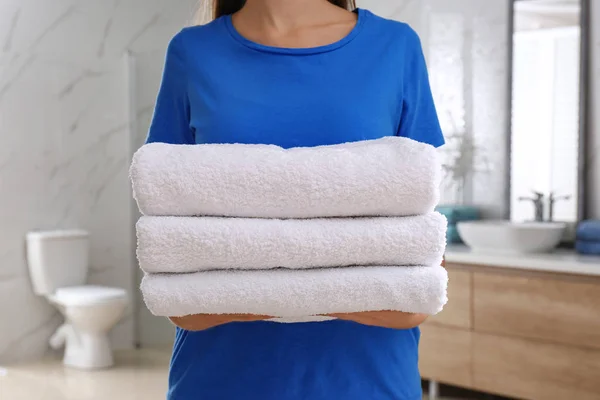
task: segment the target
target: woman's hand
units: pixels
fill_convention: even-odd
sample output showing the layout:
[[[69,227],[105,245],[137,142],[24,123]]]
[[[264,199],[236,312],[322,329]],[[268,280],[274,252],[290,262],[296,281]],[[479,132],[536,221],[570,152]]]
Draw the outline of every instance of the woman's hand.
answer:
[[[197,315],[192,315],[181,317],[171,317],[169,318],[172,323],[180,328],[190,331],[200,331],[233,322],[246,322],[266,320],[273,317],[245,314],[225,314],[221,315],[205,314],[199,314]]]
[[[427,319],[428,315],[424,314],[407,313],[396,311],[374,311],[372,312],[349,313],[345,314],[332,314],[329,316],[344,320],[351,321],[366,325],[382,327],[394,329],[409,329],[417,327]]]

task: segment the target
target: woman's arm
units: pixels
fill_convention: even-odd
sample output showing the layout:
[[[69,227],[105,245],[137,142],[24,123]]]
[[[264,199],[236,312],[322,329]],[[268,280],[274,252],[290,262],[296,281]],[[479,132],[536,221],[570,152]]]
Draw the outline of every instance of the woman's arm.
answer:
[[[376,312],[353,313],[347,314],[332,314],[331,316],[339,319],[353,321],[365,325],[377,326],[395,329],[410,329],[418,326],[426,320],[427,315],[421,314],[406,313],[394,311],[378,311]],[[181,317],[173,317],[169,318],[172,323],[178,327],[190,331],[199,331],[234,322],[245,322],[260,321],[272,318],[267,316],[247,315],[212,315],[200,314]]]
[[[406,37],[406,50],[405,61],[403,65],[403,84],[401,115],[398,131],[398,136],[405,137],[437,147],[444,145],[445,141],[438,117],[432,92],[425,58],[420,39],[415,31],[409,28]]]
[[[199,314],[197,315],[192,315],[181,317],[173,317],[169,318],[172,323],[178,327],[190,331],[202,331],[214,327],[234,322],[246,322],[259,321],[272,318],[268,316],[263,316],[243,314],[231,314],[221,315]]]
[[[376,311],[374,312],[368,312],[344,314],[332,314],[331,316],[339,319],[351,321],[366,325],[382,327],[394,329],[409,329],[414,328],[425,322],[428,316],[425,314],[407,313],[396,311]]]
[[[365,325],[377,326],[395,329],[410,329],[418,326],[427,319],[427,315],[421,314],[406,313],[394,311],[378,311],[376,312],[370,312],[343,314],[332,314],[331,316],[339,319],[353,321]],[[200,314],[181,317],[173,317],[169,318],[172,323],[178,327],[190,331],[199,331],[234,322],[245,322],[260,321],[272,318],[267,316],[247,315],[212,315]]]
[[[173,144],[195,144],[195,134],[190,125],[190,103],[188,95],[187,68],[185,48],[182,35],[178,33],[169,43],[166,55],[160,87],[157,96],[153,115],[147,138],[146,143],[159,142]]]

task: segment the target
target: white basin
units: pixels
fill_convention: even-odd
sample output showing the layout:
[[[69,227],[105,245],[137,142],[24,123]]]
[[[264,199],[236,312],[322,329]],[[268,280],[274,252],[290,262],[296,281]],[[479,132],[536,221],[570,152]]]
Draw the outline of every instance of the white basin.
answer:
[[[548,222],[529,222],[519,223],[507,221],[483,220],[485,221],[467,221],[458,223],[457,228],[459,235],[466,245],[470,247],[472,251],[487,252],[516,253],[520,254],[529,253],[546,253],[552,251],[561,242],[567,224]]]

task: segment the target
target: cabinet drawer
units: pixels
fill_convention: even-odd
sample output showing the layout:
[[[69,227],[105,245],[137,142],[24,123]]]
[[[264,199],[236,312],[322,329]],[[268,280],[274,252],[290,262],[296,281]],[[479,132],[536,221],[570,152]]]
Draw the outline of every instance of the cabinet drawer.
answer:
[[[567,277],[563,278],[549,276],[497,274],[493,273],[476,273],[473,278],[474,302],[474,327],[475,331],[545,340],[556,343],[600,349],[600,283],[596,280],[586,282]]]
[[[469,331],[443,327],[430,324],[421,326],[421,339],[419,349],[419,366],[421,374],[423,378],[437,381],[458,386],[467,387],[471,387],[471,337],[472,333]]]
[[[528,339],[511,338],[482,334],[473,334],[473,385],[476,389],[529,400],[563,400],[570,399],[585,400],[600,399],[600,351],[583,349],[554,344],[536,342]]]
[[[472,311],[471,307],[472,297],[472,273],[468,271],[450,269],[448,272],[449,279],[448,286],[448,302],[440,313],[429,318],[427,322],[443,325],[468,329],[472,329]]]

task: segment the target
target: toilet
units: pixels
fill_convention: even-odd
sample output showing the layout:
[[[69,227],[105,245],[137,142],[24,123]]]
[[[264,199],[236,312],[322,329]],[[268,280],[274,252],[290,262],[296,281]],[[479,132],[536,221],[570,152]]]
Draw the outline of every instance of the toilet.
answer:
[[[63,230],[61,231],[36,231],[27,234],[27,258],[33,289],[37,295],[43,296],[63,314],[65,321],[50,338],[50,347],[57,349],[65,347],[63,362],[67,366],[82,369],[106,368],[113,365],[113,356],[108,334],[122,317],[129,301],[125,289],[100,286],[86,285],[89,266],[89,233],[82,230]]]

